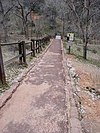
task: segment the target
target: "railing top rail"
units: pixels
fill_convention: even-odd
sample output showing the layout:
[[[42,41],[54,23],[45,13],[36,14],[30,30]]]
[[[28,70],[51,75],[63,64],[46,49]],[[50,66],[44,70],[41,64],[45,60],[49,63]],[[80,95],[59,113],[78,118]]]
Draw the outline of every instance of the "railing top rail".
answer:
[[[30,40],[35,41],[36,41],[49,38],[51,36],[43,36],[45,37],[37,38],[33,38]]]
[[[25,44],[28,44],[32,42],[33,41],[29,41],[25,42]]]
[[[33,41],[39,41],[40,40],[49,38],[49,36],[43,36],[45,37],[37,38],[33,38],[32,37],[31,41],[27,41],[27,42],[24,43],[27,44],[31,43],[32,40]],[[16,41],[18,42],[14,42],[4,43],[0,43],[1,46],[11,45],[15,45],[20,43],[21,42],[23,41]]]
[[[33,41],[38,41],[43,39],[41,38],[42,39],[39,38],[37,39],[30,39]]]
[[[1,46],[12,45],[19,44],[21,42],[17,41],[19,42],[13,42],[9,43],[11,42],[7,43],[0,43]]]
[[[22,41],[18,42],[8,43],[0,43],[1,46],[14,45],[21,43]],[[27,41],[27,42],[24,43],[27,44],[31,43],[31,41]]]

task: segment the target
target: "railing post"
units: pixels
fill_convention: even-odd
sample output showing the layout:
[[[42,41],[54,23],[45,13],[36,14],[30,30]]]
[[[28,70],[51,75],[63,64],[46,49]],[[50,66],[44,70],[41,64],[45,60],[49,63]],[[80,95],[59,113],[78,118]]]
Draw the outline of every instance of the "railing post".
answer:
[[[35,41],[33,41],[33,54],[35,58]]]
[[[36,39],[36,45],[35,43],[36,49],[36,53],[38,53],[38,41]]]
[[[19,55],[21,55],[19,58],[19,63],[22,64],[22,42],[21,42],[17,45],[19,45]]]
[[[35,45],[34,40],[31,40],[31,46],[32,56],[36,57],[35,56]]]
[[[43,48],[45,48],[45,38],[43,38]]]
[[[44,48],[46,44],[46,38],[44,38]]]
[[[47,45],[47,36],[45,39],[45,45]]]
[[[6,83],[6,79],[5,74],[4,67],[2,54],[1,45],[0,46],[0,83],[5,84]]]
[[[42,39],[40,39],[40,49],[42,52]]]
[[[22,41],[22,49],[23,53],[22,51],[23,62],[24,64],[28,64],[26,62],[26,46],[25,41]]]
[[[40,53],[40,40],[38,40],[38,53]]]

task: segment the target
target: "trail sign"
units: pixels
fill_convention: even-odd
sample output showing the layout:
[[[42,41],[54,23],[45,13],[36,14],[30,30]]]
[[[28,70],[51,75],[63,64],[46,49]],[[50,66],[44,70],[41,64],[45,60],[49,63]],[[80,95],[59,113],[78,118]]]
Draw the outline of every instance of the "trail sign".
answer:
[[[67,33],[67,38],[69,38],[69,41],[73,41],[74,39],[74,33]]]
[[[56,39],[57,39],[61,40],[61,36],[60,35],[56,35]]]
[[[70,55],[71,49],[72,44],[73,46],[74,37],[74,33],[67,33],[67,38],[68,44],[67,42],[69,49],[68,47],[69,53]]]

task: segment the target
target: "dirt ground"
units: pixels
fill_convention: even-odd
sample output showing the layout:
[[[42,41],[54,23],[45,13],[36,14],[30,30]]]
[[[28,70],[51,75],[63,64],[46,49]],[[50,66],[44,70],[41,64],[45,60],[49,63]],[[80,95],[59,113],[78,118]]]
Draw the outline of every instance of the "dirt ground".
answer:
[[[81,100],[81,112],[80,112],[82,116],[81,123],[82,121],[83,132],[86,133],[100,133],[100,68],[97,67],[91,64],[85,63],[81,61],[80,62],[77,58],[76,59],[74,55],[67,55],[67,59],[69,59],[71,61],[72,65],[75,69],[77,74],[78,74],[79,78],[78,82],[79,84],[80,92],[79,90],[78,94]]]

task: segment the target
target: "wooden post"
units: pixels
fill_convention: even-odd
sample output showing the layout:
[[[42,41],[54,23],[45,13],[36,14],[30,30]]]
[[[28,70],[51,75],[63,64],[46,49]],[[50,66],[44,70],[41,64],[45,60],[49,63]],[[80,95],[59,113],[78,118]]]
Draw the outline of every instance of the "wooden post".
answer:
[[[33,56],[33,43],[31,39],[31,52],[32,50],[31,56]]]
[[[2,54],[1,45],[0,46],[0,83],[5,84],[6,82],[5,74],[4,67]]]
[[[40,53],[40,40],[38,40],[38,53]]]
[[[38,41],[36,39],[36,45],[35,43],[36,49],[36,53],[38,53]]]
[[[44,38],[44,47],[45,49],[46,42],[46,38]]]
[[[17,45],[19,45],[19,55],[21,55],[21,57],[19,57],[19,63],[22,64],[22,42],[21,42]]]
[[[40,39],[40,49],[42,52],[42,39]]]
[[[31,42],[31,46],[32,56],[36,57],[35,56],[35,45],[34,40],[30,40],[33,42]]]
[[[35,58],[35,41],[33,41],[33,54]]]
[[[26,62],[26,46],[25,41],[22,41],[22,48],[23,54],[22,52],[23,62],[24,64],[28,64]]]
[[[48,43],[48,37],[46,37],[46,46]]]
[[[42,46],[44,49],[44,37],[42,40]]]

